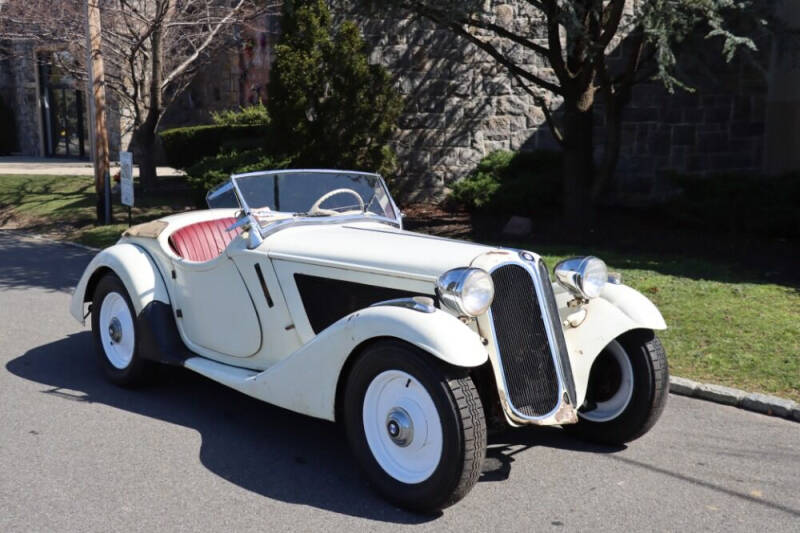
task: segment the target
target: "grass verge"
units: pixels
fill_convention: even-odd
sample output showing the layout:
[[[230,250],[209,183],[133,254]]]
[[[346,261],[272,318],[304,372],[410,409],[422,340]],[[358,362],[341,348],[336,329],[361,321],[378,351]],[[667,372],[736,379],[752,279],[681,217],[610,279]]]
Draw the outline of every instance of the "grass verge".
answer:
[[[56,176],[0,175],[0,227],[34,230],[38,233],[102,248],[113,244],[127,227],[127,207],[120,205],[118,195],[112,198],[112,216],[117,223],[105,226],[95,225],[95,199],[93,178],[76,176]],[[188,193],[161,193],[142,195],[137,190],[136,205],[131,212],[133,225],[191,208],[193,204]]]

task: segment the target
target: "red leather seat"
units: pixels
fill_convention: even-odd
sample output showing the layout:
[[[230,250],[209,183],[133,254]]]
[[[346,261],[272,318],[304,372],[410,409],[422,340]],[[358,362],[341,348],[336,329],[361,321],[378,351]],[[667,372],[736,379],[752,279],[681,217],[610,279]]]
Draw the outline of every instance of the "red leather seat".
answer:
[[[198,222],[184,227],[171,234],[168,240],[175,253],[186,260],[194,262],[204,262],[215,258],[222,254],[229,243],[241,232],[241,227],[229,232],[225,229],[236,222],[236,218],[230,217],[207,221]]]

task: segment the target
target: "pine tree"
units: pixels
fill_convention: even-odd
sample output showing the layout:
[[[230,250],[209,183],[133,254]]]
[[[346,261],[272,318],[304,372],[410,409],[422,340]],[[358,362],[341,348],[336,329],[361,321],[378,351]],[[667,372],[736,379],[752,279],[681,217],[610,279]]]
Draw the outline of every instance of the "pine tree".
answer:
[[[390,75],[382,66],[369,64],[365,49],[365,43],[357,26],[353,22],[345,21],[336,29],[324,0],[305,0],[296,2],[285,2],[281,38],[277,46],[269,90],[268,108],[279,147],[290,156],[297,167],[324,167],[382,172],[385,176],[394,170],[394,156],[388,144],[403,106],[402,100],[393,85]]]

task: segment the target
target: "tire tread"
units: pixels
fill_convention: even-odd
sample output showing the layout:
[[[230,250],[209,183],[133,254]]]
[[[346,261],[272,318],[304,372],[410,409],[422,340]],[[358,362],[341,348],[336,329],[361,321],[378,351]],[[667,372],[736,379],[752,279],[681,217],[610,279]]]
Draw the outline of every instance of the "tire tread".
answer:
[[[454,490],[444,503],[443,507],[450,506],[463,498],[477,482],[481,473],[486,447],[487,433],[482,403],[476,388],[471,378],[467,377],[448,380],[448,385],[458,408],[464,433],[464,462],[459,480]]]

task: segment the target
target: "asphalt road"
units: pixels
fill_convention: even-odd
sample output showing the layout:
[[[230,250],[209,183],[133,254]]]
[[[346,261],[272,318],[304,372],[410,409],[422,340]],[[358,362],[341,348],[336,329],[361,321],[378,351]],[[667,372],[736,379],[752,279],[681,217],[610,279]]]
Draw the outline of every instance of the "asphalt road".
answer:
[[[394,508],[373,494],[357,471],[336,425],[300,416],[251,399],[184,370],[166,369],[155,386],[131,392],[106,383],[95,365],[91,333],[68,315],[69,292],[92,255],[74,247],[38,241],[0,230],[0,531],[351,531],[411,529],[469,531],[786,531],[800,531],[800,424],[673,395],[660,422],[648,435],[624,448],[594,447],[569,438],[556,428],[514,430],[491,440],[485,472],[468,498],[437,516],[419,516]]]

